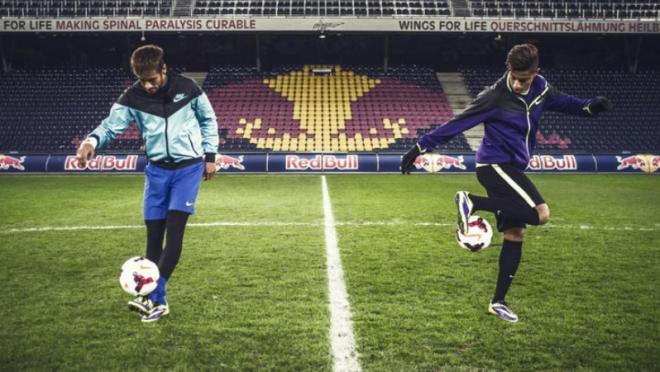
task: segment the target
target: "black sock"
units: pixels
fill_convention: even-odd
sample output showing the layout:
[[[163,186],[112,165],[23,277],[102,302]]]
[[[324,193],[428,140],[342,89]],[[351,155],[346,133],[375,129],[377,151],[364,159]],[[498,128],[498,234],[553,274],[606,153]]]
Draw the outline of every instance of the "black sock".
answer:
[[[177,264],[181,255],[184,232],[189,214],[181,211],[171,210],[167,212],[166,229],[167,238],[165,247],[158,263],[160,275],[166,279],[169,279]]]
[[[146,257],[153,262],[158,263],[160,259],[161,254],[163,250],[163,243],[166,225],[166,219],[160,220],[144,220],[147,228],[147,234]]]
[[[503,243],[499,259],[499,270],[497,284],[494,296],[492,302],[500,302],[504,301],[507,292],[512,282],[521,260],[523,242],[504,240]]]
[[[518,221],[532,225],[539,225],[539,218],[537,210],[523,202],[504,198],[488,197],[481,197],[470,194],[469,197],[473,204],[473,210],[483,210],[497,213],[497,211],[501,211],[504,215]]]

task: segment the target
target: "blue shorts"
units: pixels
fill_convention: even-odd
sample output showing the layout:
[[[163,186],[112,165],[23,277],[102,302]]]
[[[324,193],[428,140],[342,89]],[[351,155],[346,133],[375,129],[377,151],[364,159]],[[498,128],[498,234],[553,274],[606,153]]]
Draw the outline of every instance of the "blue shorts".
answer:
[[[145,166],[144,210],[144,220],[161,220],[166,218],[167,211],[172,210],[182,211],[190,214],[194,214],[194,207],[202,179],[204,170],[204,162],[199,162],[177,169],[164,169],[150,163]]]

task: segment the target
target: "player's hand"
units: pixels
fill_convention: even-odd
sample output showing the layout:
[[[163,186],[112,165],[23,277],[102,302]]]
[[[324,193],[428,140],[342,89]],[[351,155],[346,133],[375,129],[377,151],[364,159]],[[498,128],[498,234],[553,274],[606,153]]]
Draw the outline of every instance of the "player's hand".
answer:
[[[95,148],[92,143],[85,139],[80,145],[77,151],[76,156],[79,167],[83,168],[86,166],[87,162],[90,158],[94,156]]]
[[[216,166],[215,162],[205,162],[204,176],[204,180],[210,180],[216,172]]]
[[[598,96],[593,99],[589,105],[589,110],[592,115],[596,115],[600,113],[611,109],[611,104],[608,98],[602,96]]]
[[[400,166],[402,174],[410,174],[410,172],[414,167],[414,163],[418,156],[422,154],[422,152],[418,144],[416,144],[402,157]]]

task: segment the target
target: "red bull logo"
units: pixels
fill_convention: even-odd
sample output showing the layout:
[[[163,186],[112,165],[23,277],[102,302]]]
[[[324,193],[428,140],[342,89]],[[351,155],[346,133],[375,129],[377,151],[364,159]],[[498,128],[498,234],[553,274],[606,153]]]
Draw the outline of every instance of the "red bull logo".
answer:
[[[296,155],[287,155],[285,158],[285,162],[286,170],[314,170],[318,171],[325,170],[358,170],[359,164],[359,160],[357,155],[348,155],[344,157],[341,157],[333,155],[317,155],[313,158],[303,157]]]
[[[76,156],[67,156],[65,160],[64,169],[66,171],[80,171],[84,170],[103,171],[109,171],[113,170],[122,171],[136,171],[139,155],[129,155],[124,159],[120,159],[116,156],[112,155],[99,155],[89,161],[85,167],[81,167],[78,163]]]
[[[6,155],[0,155],[0,170],[4,170],[13,169],[21,171],[25,170],[23,163],[26,157],[24,156],[18,158]]]
[[[454,157],[443,155],[438,155],[435,162],[438,171],[444,170],[452,168],[458,168],[456,169],[466,170],[466,166],[463,164],[464,160],[463,156]]]
[[[227,170],[231,168],[241,170],[241,171],[245,170],[245,166],[243,164],[244,158],[243,154],[237,157],[234,157],[226,155],[222,155],[218,154],[216,158],[216,170],[218,171],[223,170]]]
[[[454,168],[462,170],[467,170],[465,165],[463,156],[454,157],[441,154],[424,154],[419,156],[418,156],[414,163],[413,163],[416,169],[424,169],[425,171],[433,173]]]
[[[565,155],[561,157],[556,157],[549,155],[534,155],[530,160],[528,164],[528,168],[535,171],[546,170],[570,171],[574,171],[578,170],[577,160],[574,155]]]
[[[651,154],[639,154],[626,157],[616,156],[618,163],[617,170],[621,171],[630,168],[634,170],[640,170],[646,173],[653,173],[657,171],[660,167],[660,156]]]
[[[416,169],[424,169],[426,170],[431,168],[431,161],[429,156],[425,155],[421,155],[417,157],[413,163]]]

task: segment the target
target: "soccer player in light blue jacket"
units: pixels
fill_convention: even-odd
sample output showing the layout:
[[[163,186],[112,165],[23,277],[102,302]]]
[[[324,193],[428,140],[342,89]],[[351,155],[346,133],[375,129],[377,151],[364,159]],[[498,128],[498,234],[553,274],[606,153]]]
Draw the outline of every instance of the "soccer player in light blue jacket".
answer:
[[[177,264],[181,254],[184,232],[189,215],[194,214],[194,208],[202,178],[207,181],[215,174],[215,159],[218,143],[218,129],[215,113],[206,95],[196,83],[186,77],[168,72],[163,49],[154,45],[144,45],[133,52],[130,60],[132,69],[138,80],[122,94],[112,107],[109,115],[81,144],[77,152],[78,163],[84,167],[96,149],[102,148],[127,129],[133,121],[141,133],[148,162],[145,171],[144,204],[144,218],[147,230],[146,257],[159,265],[160,279],[156,290],[146,297],[139,296],[128,302],[129,309],[140,314],[143,322],[153,322],[170,313],[166,297],[166,284]],[[166,246],[162,246],[167,233]]]

